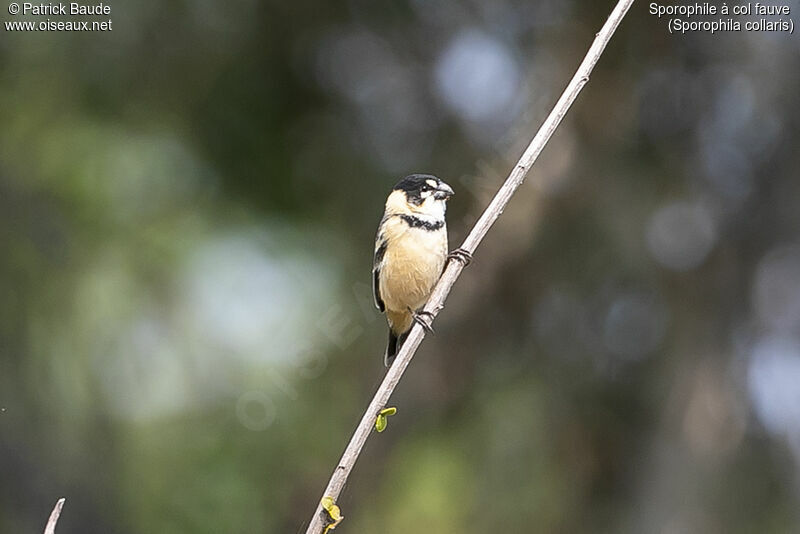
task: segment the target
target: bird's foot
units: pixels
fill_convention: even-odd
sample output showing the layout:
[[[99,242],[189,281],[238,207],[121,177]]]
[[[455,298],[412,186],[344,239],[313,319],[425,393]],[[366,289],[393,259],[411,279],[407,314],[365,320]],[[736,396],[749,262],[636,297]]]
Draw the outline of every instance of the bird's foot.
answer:
[[[447,256],[448,260],[452,260],[459,261],[465,267],[471,263],[473,258],[472,253],[462,248],[457,248],[450,252]]]
[[[432,312],[424,310],[416,311],[410,310],[413,320],[423,328],[427,333],[436,334],[431,324],[434,318],[434,314]]]

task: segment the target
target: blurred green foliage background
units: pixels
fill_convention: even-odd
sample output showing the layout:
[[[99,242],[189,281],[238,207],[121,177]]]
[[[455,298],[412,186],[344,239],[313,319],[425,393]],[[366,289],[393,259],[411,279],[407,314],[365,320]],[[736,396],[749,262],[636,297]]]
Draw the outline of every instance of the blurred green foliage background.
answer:
[[[372,305],[369,286],[374,234],[386,194],[399,177],[412,172],[433,172],[457,189],[448,214],[452,247],[460,242],[554,103],[612,7],[612,2],[565,0],[278,2],[272,1],[111,2],[113,31],[104,33],[8,32],[0,42],[0,533],[40,532],[57,497],[67,498],[58,533],[300,533],[381,376],[385,324]],[[343,533],[625,532],[784,533],[800,531],[800,41],[796,35],[753,32],[671,35],[644,2],[634,5],[565,122],[457,285],[392,401],[400,409],[383,434],[371,438],[341,500]]]

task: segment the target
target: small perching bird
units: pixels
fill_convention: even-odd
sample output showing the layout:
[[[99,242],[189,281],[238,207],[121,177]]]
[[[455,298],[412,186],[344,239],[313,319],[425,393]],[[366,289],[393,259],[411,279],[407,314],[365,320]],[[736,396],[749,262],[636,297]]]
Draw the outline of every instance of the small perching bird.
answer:
[[[431,326],[425,319],[427,312],[420,311],[442,273],[448,254],[448,243],[445,216],[447,200],[454,194],[453,189],[435,176],[424,174],[411,174],[395,185],[386,202],[385,211],[377,232],[373,268],[373,289],[376,305],[381,312],[385,312],[389,326],[389,337],[384,360],[386,366],[390,366],[415,320],[430,332]],[[468,261],[468,254],[460,251],[454,251]]]

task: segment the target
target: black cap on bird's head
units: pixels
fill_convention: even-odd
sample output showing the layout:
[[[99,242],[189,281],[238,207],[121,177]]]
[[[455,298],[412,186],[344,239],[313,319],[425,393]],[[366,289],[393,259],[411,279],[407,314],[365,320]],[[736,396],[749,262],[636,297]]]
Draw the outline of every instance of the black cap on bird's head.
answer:
[[[412,174],[404,178],[396,184],[393,190],[405,191],[408,201],[418,204],[432,196],[436,200],[447,201],[454,193],[453,189],[447,184],[435,176],[427,174]]]

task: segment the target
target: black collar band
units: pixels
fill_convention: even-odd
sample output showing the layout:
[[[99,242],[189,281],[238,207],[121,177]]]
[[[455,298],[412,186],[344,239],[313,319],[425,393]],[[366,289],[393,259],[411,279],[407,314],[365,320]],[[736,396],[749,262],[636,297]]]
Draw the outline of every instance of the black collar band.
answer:
[[[429,231],[434,231],[442,229],[446,223],[442,220],[440,221],[430,222],[416,216],[404,214],[400,215],[401,219],[405,222],[412,228],[420,228]]]

